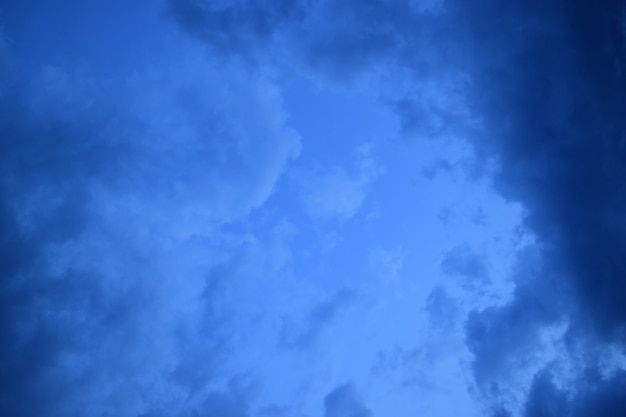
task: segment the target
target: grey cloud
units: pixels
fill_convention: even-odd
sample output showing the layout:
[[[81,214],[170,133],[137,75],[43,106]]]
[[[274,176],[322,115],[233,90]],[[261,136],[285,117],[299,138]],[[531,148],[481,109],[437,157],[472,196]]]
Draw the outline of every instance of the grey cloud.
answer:
[[[466,344],[473,356],[472,369],[475,382],[483,399],[496,408],[525,401],[523,393],[532,380],[533,373],[541,370],[548,362],[561,359],[554,357],[552,340],[544,338],[547,330],[559,328],[573,312],[570,298],[566,290],[567,283],[555,279],[545,271],[537,248],[533,248],[520,253],[514,273],[517,285],[509,302],[471,312],[465,324]]]
[[[520,9],[494,5],[489,19],[499,15],[498,23],[514,20],[516,31],[504,31],[505,36],[490,41],[512,43],[492,60],[478,61],[482,71],[476,75],[474,99],[485,118],[488,130],[484,132],[487,144],[499,160],[498,187],[505,196],[523,203],[528,211],[527,225],[552,249],[551,255],[564,273],[570,275],[582,305],[593,310],[600,326],[613,326],[622,321],[624,288],[620,279],[624,268],[620,261],[625,247],[622,237],[623,179],[623,140],[624,78],[618,69],[624,59],[620,44],[624,39],[616,33],[622,1],[605,1],[594,5],[583,2],[557,2],[549,7],[531,3]],[[480,50],[496,50],[489,40],[482,38],[478,27],[486,22],[472,21],[475,42],[486,42]]]
[[[470,346],[476,355],[476,374],[479,381],[484,374],[482,363],[493,363],[495,349],[513,361],[518,351],[506,334],[522,340],[552,322],[551,316],[564,314],[580,324],[572,326],[567,333],[568,340],[594,340],[594,344],[617,343],[623,346],[626,288],[624,284],[626,251],[624,237],[624,147],[626,88],[623,73],[625,40],[621,29],[624,3],[620,1],[585,2],[581,1],[507,4],[487,1],[480,7],[464,4],[458,8],[463,24],[459,29],[477,56],[467,59],[473,74],[473,86],[468,92],[473,107],[483,117],[483,127],[473,140],[479,153],[497,159],[496,187],[505,197],[523,204],[527,212],[526,225],[536,236],[544,260],[539,279],[520,283],[511,304],[469,318],[468,334]],[[604,390],[602,381],[581,381],[576,384],[591,384],[588,392],[576,385],[566,388],[566,395],[585,403],[589,414],[613,415],[615,411],[585,398],[591,392]],[[537,392],[531,391],[526,410],[527,415],[550,415],[553,411],[542,407]],[[503,327],[490,335],[489,328],[497,329],[500,322]],[[597,365],[590,360],[586,365],[592,369]],[[515,320],[517,312],[523,316],[523,321]],[[566,356],[573,354],[566,349],[561,353]],[[547,385],[541,378],[534,383]],[[516,331],[511,329],[524,322]]]
[[[250,404],[253,392],[253,383],[246,376],[240,375],[236,375],[228,380],[223,389],[215,389],[204,393],[200,401],[191,402],[185,400],[171,407],[164,407],[156,408],[144,413],[137,415],[137,417],[247,417],[251,415],[250,408]]]
[[[385,66],[388,61],[410,62],[413,69],[428,71],[434,69],[433,54],[439,54],[429,46],[430,38],[424,35],[433,30],[433,22],[442,23],[434,18],[433,12],[427,8],[414,7],[411,1],[349,1],[339,2],[323,0],[314,2],[303,2],[296,0],[282,0],[278,2],[259,2],[245,1],[234,4],[222,4],[199,0],[168,0],[168,7],[172,15],[182,27],[226,56],[237,55],[252,58],[264,55],[271,60],[285,53],[302,64],[333,79],[348,80],[369,67]]]
[[[261,409],[258,414],[259,417],[286,417],[294,415],[298,415],[297,412],[289,407],[283,406],[283,407],[275,405],[271,405]]]
[[[371,156],[369,146],[365,145],[357,149],[354,153],[354,166],[349,169],[339,166],[324,167],[306,170],[302,170],[295,178],[305,210],[311,217],[324,220],[347,220],[354,216],[362,205],[366,198],[368,190],[373,182],[380,174],[382,170]]]
[[[580,385],[584,386],[582,395],[579,395],[572,405],[575,417],[590,417],[594,416],[613,417],[617,417],[623,415],[626,410],[625,402],[626,396],[626,372],[622,370],[607,378],[602,378],[595,375],[593,370],[588,372],[586,380]]]
[[[429,346],[421,346],[414,348],[408,349],[398,346],[388,350],[379,351],[372,367],[372,372],[376,377],[387,381],[399,390],[407,389],[433,393],[438,392],[442,392],[446,389],[437,382],[436,370],[432,368],[433,363],[437,362],[438,357],[449,344],[449,338],[444,343],[446,347],[434,344]]]
[[[381,58],[388,58],[400,44],[401,37],[398,36],[398,23],[411,17],[404,2],[341,2],[323,1],[315,11],[315,15],[310,18],[304,30],[303,54],[306,61],[312,68],[330,75],[332,78],[341,79],[352,78],[352,74],[360,72],[364,67],[377,66],[381,63]]]

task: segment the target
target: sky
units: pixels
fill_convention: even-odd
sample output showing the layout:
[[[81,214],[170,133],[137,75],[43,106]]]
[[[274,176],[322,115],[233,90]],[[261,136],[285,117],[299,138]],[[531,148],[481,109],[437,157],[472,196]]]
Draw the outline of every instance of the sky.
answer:
[[[614,417],[626,415],[626,2],[622,0],[340,0],[64,0],[0,0],[0,415],[16,417]]]

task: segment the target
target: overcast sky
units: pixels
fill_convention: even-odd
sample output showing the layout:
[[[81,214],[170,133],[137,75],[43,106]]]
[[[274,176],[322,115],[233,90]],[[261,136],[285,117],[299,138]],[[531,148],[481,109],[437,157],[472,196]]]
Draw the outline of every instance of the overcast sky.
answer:
[[[0,416],[23,417],[620,417],[626,416],[626,0],[545,0],[0,0]]]

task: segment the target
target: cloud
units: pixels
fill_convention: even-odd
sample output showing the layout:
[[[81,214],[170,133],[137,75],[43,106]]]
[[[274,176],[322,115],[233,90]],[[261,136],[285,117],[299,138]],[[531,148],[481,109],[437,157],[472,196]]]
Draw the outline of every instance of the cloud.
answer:
[[[2,26],[2,22],[0,20],[0,75],[5,76],[7,75],[5,74],[9,69],[10,62],[10,58],[9,41],[5,34]]]
[[[458,303],[448,292],[443,286],[436,286],[429,294],[426,300],[426,306],[425,308],[429,316],[430,321],[435,329],[444,330],[448,330],[456,325],[459,319],[459,308]]]
[[[204,0],[169,0],[167,4],[171,14],[181,27],[227,57],[242,57],[247,61],[260,61],[264,63],[288,65],[323,76],[327,80],[344,84],[365,72],[388,69],[393,65],[408,63],[411,71],[433,74],[437,71],[442,52],[431,46],[432,31],[437,30],[441,42],[448,34],[442,30],[442,21],[434,18],[438,8],[427,4],[433,2],[400,1],[390,2],[383,0],[367,2],[353,1],[337,2],[326,0],[313,3],[296,0],[282,0],[278,2],[255,2],[247,0],[235,2],[212,2]]]
[[[283,25],[290,24],[302,19],[304,7],[299,0],[261,1],[252,1],[246,0],[234,2],[199,0],[167,0],[166,4],[169,12],[179,23],[183,27],[196,37],[214,48],[221,53],[227,55],[242,56],[247,60],[259,58],[257,54],[257,49],[272,43]]]
[[[571,414],[565,393],[560,390],[554,385],[548,372],[542,371],[535,375],[525,408],[524,414],[528,416],[566,416]]]
[[[444,273],[451,276],[457,276],[461,277],[460,286],[469,290],[480,290],[490,283],[490,281],[488,269],[480,255],[476,253],[468,244],[461,244],[448,251],[444,256],[441,262],[441,267]]]
[[[278,94],[271,84],[221,59],[235,57],[346,84],[363,73],[380,77],[379,96],[395,110],[403,131],[421,136],[463,136],[473,141],[478,166],[493,167],[493,180],[500,194],[524,205],[527,226],[535,236],[537,257],[520,256],[513,298],[471,313],[465,325],[476,388],[498,415],[614,415],[623,414],[623,365],[607,352],[623,348],[626,315],[625,120],[625,8],[622,0],[521,2],[447,0],[439,9],[416,7],[416,1],[320,2],[313,6],[290,0],[280,2],[168,0],[169,11],[183,27],[218,53],[222,65],[191,65],[189,72],[148,76],[132,85],[104,86],[51,67],[35,82],[17,82],[0,71],[12,88],[0,90],[0,206],[1,256],[2,388],[10,394],[2,414],[19,416],[52,413],[59,415],[100,414],[109,409],[128,415],[143,413],[147,396],[171,403],[199,389],[212,373],[198,375],[187,362],[166,359],[180,354],[178,342],[195,333],[198,317],[214,300],[205,274],[220,265],[237,272],[219,244],[199,245],[193,236],[218,241],[222,223],[241,218],[266,202],[286,163],[298,153],[298,136],[286,126]],[[346,220],[356,214],[377,171],[358,165],[354,170],[336,165],[309,170],[302,175],[302,202],[312,218]],[[151,395],[127,389],[127,375],[150,368],[142,360],[183,380],[167,396],[155,388]],[[370,415],[348,384],[329,393],[325,403],[327,415]],[[442,267],[450,273],[481,276],[483,269],[470,251],[459,249],[447,255]],[[171,241],[186,243],[185,260],[195,260],[184,285],[179,285],[183,261],[173,261]],[[312,314],[310,329],[302,333],[303,340],[315,338],[322,323],[337,310],[331,305]],[[232,405],[230,394],[217,394],[205,407],[239,416],[246,411]],[[190,342],[189,357],[201,357],[212,348]],[[143,389],[164,374],[145,372],[146,380],[132,382]],[[432,309],[445,306],[445,293],[433,292]],[[71,392],[86,392],[80,405],[65,403]],[[138,359],[138,345],[150,346],[148,358]],[[570,369],[566,376],[554,376],[559,368]],[[204,328],[208,340],[218,336]],[[102,335],[114,334],[115,343]]]
[[[323,220],[336,220],[345,221],[354,216],[365,200],[368,189],[373,181],[380,175],[381,169],[370,155],[369,146],[364,146],[356,150],[354,157],[354,168],[350,170],[339,166],[326,167],[301,171],[296,177],[296,182],[306,211],[312,217]]]
[[[234,65],[215,71],[209,63],[192,59],[179,74],[156,76],[147,83],[139,83],[135,92],[138,99],[134,109],[134,114],[147,131],[147,135],[136,141],[138,157],[128,175],[133,184],[151,192],[153,198],[176,199],[177,205],[201,206],[206,200],[210,205],[202,210],[217,220],[231,219],[243,216],[263,203],[269,196],[287,161],[297,156],[300,147],[297,133],[286,127],[284,114],[278,93],[274,87],[262,78],[249,75]],[[180,165],[187,165],[183,171]]]
[[[393,281],[397,279],[399,274],[403,267],[404,259],[405,256],[401,249],[391,250],[387,250],[379,247],[369,251],[368,260],[372,271],[384,281]]]
[[[235,376],[229,381],[227,390],[223,392],[217,391],[209,393],[204,400],[199,410],[195,410],[196,415],[205,416],[242,417],[246,417],[251,415],[249,410],[250,402],[254,389],[252,381],[244,376]]]
[[[353,384],[347,382],[346,384],[340,385],[327,394],[324,400],[324,417],[371,417],[372,413],[362,401],[359,397]]]
[[[616,417],[622,415],[624,410],[623,406],[624,396],[626,392],[626,373],[622,370],[607,378],[603,378],[592,371],[587,372],[573,387],[562,388],[557,386],[549,370],[543,370],[535,376],[524,411],[524,417],[535,417],[544,416],[548,417],[557,416],[587,417],[596,416]],[[576,395],[572,397],[571,391],[575,391]]]
[[[467,326],[469,347],[475,356],[474,372],[479,385],[488,375],[520,373],[519,401],[523,404],[534,373],[546,364],[531,353],[534,348],[551,350],[541,341],[544,333],[569,321],[566,333],[568,340],[592,340],[603,345],[622,344],[626,311],[626,264],[625,175],[624,166],[626,121],[624,7],[622,0],[608,0],[593,4],[581,1],[531,2],[508,4],[491,0],[477,4],[450,0],[438,11],[418,12],[404,2],[343,3],[338,6],[327,1],[310,12],[299,56],[305,56],[304,65],[322,75],[344,79],[366,72],[403,75],[407,85],[380,94],[395,110],[405,130],[424,129],[425,136],[463,135],[472,141],[478,165],[491,173],[497,191],[510,200],[521,203],[526,213],[525,226],[534,234],[541,264],[516,272],[517,288],[512,301],[471,314]],[[459,251],[445,259],[443,267],[452,273],[479,274],[480,263]],[[535,363],[529,376],[522,372],[524,360]],[[566,344],[556,348],[562,356],[574,355]],[[498,398],[492,384],[484,384],[483,389]],[[587,364],[591,369],[599,365],[590,359]],[[523,254],[519,262],[531,261]]]
[[[353,302],[355,295],[352,291],[345,289],[339,290],[329,298],[319,303],[310,310],[303,324],[299,326],[294,326],[290,321],[284,322],[281,333],[281,340],[283,345],[287,347],[298,348],[305,348],[309,347],[316,342],[321,335],[325,328],[329,326],[335,318]]]
[[[227,396],[207,395],[205,386],[216,379],[230,342],[227,330],[230,307],[222,298],[221,274],[238,275],[237,254],[245,250],[245,236],[224,241],[221,225],[241,218],[267,201],[286,163],[298,154],[299,136],[285,125],[279,96],[268,82],[232,69],[218,69],[200,59],[179,70],[168,70],[115,85],[50,66],[29,81],[3,75],[3,80],[11,83],[10,93],[0,95],[0,252],[0,321],[3,325],[0,349],[0,386],[3,392],[0,415],[90,416],[111,413],[127,416],[156,412],[174,416],[196,407],[242,415]]]
[[[468,93],[474,109],[481,115],[483,125],[474,141],[479,152],[496,159],[498,168],[494,178],[498,190],[507,198],[522,203],[527,213],[526,226],[535,234],[543,261],[535,279],[518,275],[518,288],[512,303],[469,318],[468,335],[475,356],[475,371],[479,382],[486,373],[482,363],[494,363],[500,352],[511,361],[517,361],[516,372],[522,373],[520,346],[541,346],[536,337],[540,329],[551,326],[559,315],[569,316],[573,323],[567,332],[569,343],[605,346],[616,342],[623,346],[624,298],[626,291],[624,284],[626,245],[624,239],[624,173],[623,169],[625,80],[621,69],[624,63],[624,37],[619,28],[624,4],[619,1],[604,1],[601,5],[582,2],[555,2],[548,6],[525,2],[524,7],[489,2],[480,10],[467,6],[460,6],[468,41],[479,55],[471,60],[473,84]],[[533,405],[537,400],[531,390],[526,415],[544,415],[541,407]],[[571,344],[559,350],[564,362],[573,361]],[[564,388],[568,397],[586,394],[575,385]],[[599,365],[587,352],[584,367],[591,370]],[[599,403],[588,403],[597,405],[596,415],[604,415]],[[602,383],[587,381],[592,385],[601,390]],[[486,24],[493,25],[493,32],[483,30]],[[485,327],[477,324],[485,320],[491,323]],[[478,328],[486,330],[479,336]],[[499,36],[488,35],[497,31]]]
[[[493,140],[491,144],[499,160],[498,186],[505,196],[522,202],[528,211],[527,224],[550,249],[552,255],[564,274],[571,276],[571,282],[583,307],[593,310],[599,327],[617,325],[624,318],[622,281],[615,278],[622,275],[621,258],[626,247],[621,236],[624,225],[621,213],[623,171],[621,167],[624,124],[619,115],[622,108],[624,79],[617,70],[624,55],[618,52],[623,38],[617,36],[615,16],[619,14],[621,2],[603,2],[603,7],[563,2],[554,10],[530,10],[519,17],[520,21],[537,21],[537,28],[528,30],[528,41],[518,55],[504,57],[509,68],[527,59],[533,59],[533,66],[524,71],[512,70],[504,80],[490,80],[494,93],[475,95],[489,126],[502,140]],[[575,50],[555,46],[565,38]],[[543,20],[551,25],[540,26]]]

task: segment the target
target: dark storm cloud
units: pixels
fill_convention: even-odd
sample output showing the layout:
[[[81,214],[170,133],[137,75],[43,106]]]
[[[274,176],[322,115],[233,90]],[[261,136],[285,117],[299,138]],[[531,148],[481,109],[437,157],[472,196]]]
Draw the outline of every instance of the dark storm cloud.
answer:
[[[528,400],[525,407],[524,414],[528,416],[543,416],[547,417],[556,416],[565,416],[570,415],[569,405],[565,393],[558,389],[554,384],[549,373],[545,370],[535,375],[531,389],[528,396]]]
[[[604,378],[593,370],[589,370],[580,380],[576,381],[576,385],[567,389],[559,388],[555,383],[549,370],[543,370],[535,376],[524,411],[525,417],[555,417],[559,416],[588,417],[598,416],[607,417],[617,417],[623,415],[624,407],[624,396],[626,392],[626,372],[620,371],[609,378]],[[572,391],[577,394],[572,398]]]
[[[512,302],[502,307],[475,313],[468,322],[468,342],[475,356],[475,371],[479,381],[504,358],[509,361],[520,360],[520,347],[533,348],[539,341],[528,342],[542,327],[554,322],[561,314],[570,314],[569,340],[589,338],[597,343],[617,343],[623,346],[626,314],[626,198],[624,162],[626,158],[626,78],[623,70],[626,58],[623,1],[581,2],[531,2],[515,4],[486,2],[479,8],[461,6],[469,48],[477,53],[473,66],[472,104],[483,119],[483,128],[475,141],[478,151],[497,159],[496,186],[505,197],[522,203],[527,212],[526,225],[536,234],[543,260],[540,276],[530,280],[524,274],[518,277],[518,289]],[[540,373],[526,405],[526,416],[559,415],[615,415],[617,408],[603,407],[600,397],[622,397],[621,414],[626,393],[620,388],[607,395],[604,387],[611,378],[580,381],[563,395],[576,396],[572,403],[586,405],[569,409],[554,398],[550,406],[542,395],[556,394]],[[584,365],[592,371],[600,365],[590,360]],[[579,389],[583,382],[589,385],[589,389]]]
[[[592,311],[599,327],[607,329],[622,325],[626,319],[625,242],[624,236],[626,199],[624,192],[626,145],[625,139],[626,87],[622,68],[625,63],[623,23],[623,1],[605,1],[592,4],[585,2],[556,2],[550,7],[529,3],[520,11],[495,6],[493,12],[500,22],[511,18],[515,28],[501,35],[513,45],[495,64],[477,64],[482,71],[475,77],[479,90],[473,96],[485,119],[489,144],[498,159],[497,186],[506,197],[522,202],[528,211],[527,224],[548,248],[561,273],[569,275],[583,305]],[[477,33],[474,37],[479,44],[484,40]],[[478,27],[471,27],[471,33],[478,32]],[[476,21],[477,26],[486,22]]]
[[[600,376],[601,359],[588,353],[616,343],[623,350],[626,313],[626,198],[624,162],[626,158],[626,78],[623,70],[626,59],[623,1],[583,2],[527,2],[516,4],[487,1],[478,10],[464,4],[457,9],[469,49],[478,55],[471,60],[473,84],[469,92],[470,102],[483,119],[483,126],[474,139],[478,153],[495,160],[497,167],[494,177],[497,189],[507,198],[522,203],[527,213],[526,224],[536,235],[541,261],[535,273],[526,268],[516,275],[517,288],[510,304],[473,313],[467,323],[467,344],[474,355],[474,373],[485,396],[504,397],[513,373],[523,373],[524,364],[536,363],[542,349],[541,333],[565,319],[569,322],[565,347],[556,361],[571,361],[581,353],[573,347],[585,343],[582,362],[573,366],[585,375],[598,374],[597,378],[577,377],[557,390],[543,370],[536,375],[525,406],[525,416],[580,415],[624,415],[624,385],[620,383],[621,372]],[[520,258],[520,265],[538,264],[536,260]]]
[[[372,417],[372,413],[363,402],[356,391],[356,389],[352,383],[346,383],[335,388],[324,398],[324,417]]]

